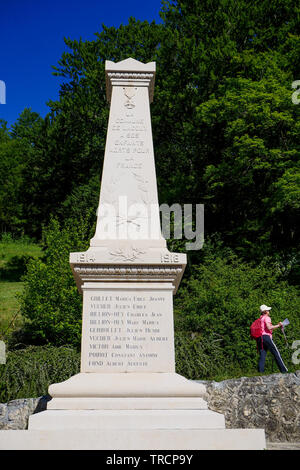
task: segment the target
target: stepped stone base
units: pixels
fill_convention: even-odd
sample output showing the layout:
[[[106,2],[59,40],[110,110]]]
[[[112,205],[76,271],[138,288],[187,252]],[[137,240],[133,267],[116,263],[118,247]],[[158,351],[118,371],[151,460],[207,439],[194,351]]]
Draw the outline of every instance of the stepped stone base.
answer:
[[[75,375],[63,382],[50,385],[49,389],[49,393],[55,401],[58,398],[113,398],[134,398],[157,397],[161,398],[180,397],[203,397],[206,392],[206,387],[202,384],[189,380],[175,372],[165,373],[87,373],[82,372]]]
[[[98,430],[69,430],[39,430],[17,431],[0,431],[0,450],[150,450],[264,450],[266,446],[264,431],[256,429],[183,429],[171,430],[159,429],[151,430],[147,429],[139,430]]]
[[[134,430],[138,431],[143,430],[181,430],[186,429],[190,430],[205,429],[225,429],[225,421],[223,415],[209,410],[48,410],[41,413],[31,415],[29,419],[29,430],[59,430],[57,429],[72,430],[77,429],[84,430],[88,429],[111,430]]]
[[[0,431],[0,449],[69,450],[221,450],[260,450],[266,448],[265,434],[263,429],[225,429],[225,419],[223,414],[208,409],[206,399],[206,387],[202,384],[192,382],[175,373],[151,374],[104,374],[96,374],[80,373],[59,384],[52,384],[49,390],[53,398],[47,405],[47,410],[29,416],[28,431]]]

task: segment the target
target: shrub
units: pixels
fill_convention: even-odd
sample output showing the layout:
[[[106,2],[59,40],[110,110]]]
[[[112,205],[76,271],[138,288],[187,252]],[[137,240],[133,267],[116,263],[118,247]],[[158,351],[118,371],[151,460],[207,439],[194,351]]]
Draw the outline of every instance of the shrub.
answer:
[[[38,397],[47,394],[48,388],[50,384],[63,381],[80,371],[80,355],[75,349],[68,346],[56,347],[49,346],[31,346],[27,348],[15,351],[9,351],[7,354],[7,360],[5,365],[0,365],[0,402],[6,402],[12,399]]]
[[[177,330],[196,332],[202,337],[209,338],[212,334],[217,335],[222,339],[218,345],[222,348],[224,357],[232,364],[237,364],[243,371],[251,370],[257,361],[256,343],[250,338],[249,329],[252,322],[260,315],[259,308],[262,303],[272,306],[271,317],[274,324],[288,316],[291,324],[286,331],[287,336],[290,341],[300,338],[300,321],[298,313],[300,309],[300,296],[297,288],[280,279],[280,275],[270,261],[265,260],[258,266],[254,266],[241,261],[236,255],[229,251],[219,252],[207,249],[201,265],[193,267],[191,277],[184,282],[175,300],[175,326]],[[285,346],[284,338],[279,329],[274,334],[274,339],[287,363],[291,362],[291,352]]]
[[[0,280],[12,281],[19,282],[21,278],[26,272],[28,263],[34,258],[32,256],[24,254],[26,255],[14,256],[6,263],[5,267],[0,267]]]
[[[81,337],[82,299],[77,289],[69,263],[69,252],[87,250],[89,237],[88,233],[89,229],[83,221],[79,219],[62,227],[57,220],[53,219],[43,235],[44,258],[31,261],[28,266],[28,270],[24,278],[24,289],[21,301],[21,313],[25,321],[21,336],[26,339],[27,344],[50,344],[59,346],[67,343],[79,348]]]
[[[222,348],[222,338],[217,335],[219,334],[211,334],[206,337],[198,334],[181,331],[177,331],[175,334],[175,350],[176,372],[189,379],[194,380],[198,379],[205,380],[213,379],[226,369],[228,370],[230,366]]]
[[[25,273],[26,273],[28,264],[31,259],[41,257],[42,255],[41,248],[36,242],[25,236],[18,238],[13,238],[10,233],[4,233],[1,235],[0,246],[0,280],[18,282]]]

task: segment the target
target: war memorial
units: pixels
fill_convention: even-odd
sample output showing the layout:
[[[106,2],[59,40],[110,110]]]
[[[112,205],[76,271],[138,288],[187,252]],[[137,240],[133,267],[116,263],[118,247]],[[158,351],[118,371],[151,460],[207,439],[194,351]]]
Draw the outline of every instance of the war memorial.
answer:
[[[205,386],[187,379],[175,372],[173,312],[173,298],[179,286],[187,261],[186,254],[169,252],[161,231],[151,124],[150,105],[154,97],[155,62],[145,64],[130,58],[117,63],[109,61],[105,63],[107,99],[110,104],[110,110],[96,230],[87,252],[70,253],[70,264],[78,290],[83,296],[81,359],[81,371],[64,382],[50,385],[49,394],[52,398],[48,403],[47,410],[30,416],[27,431],[0,431],[0,449],[47,449],[86,450],[115,449],[134,450],[143,449],[248,450],[266,448],[264,429],[226,429],[224,415],[210,410],[207,404]]]

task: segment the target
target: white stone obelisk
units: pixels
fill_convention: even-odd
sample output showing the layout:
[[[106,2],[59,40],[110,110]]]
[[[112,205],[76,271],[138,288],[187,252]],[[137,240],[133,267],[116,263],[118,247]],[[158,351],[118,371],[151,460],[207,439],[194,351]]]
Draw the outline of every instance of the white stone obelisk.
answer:
[[[173,324],[173,296],[177,289],[186,264],[186,254],[169,252],[161,232],[151,124],[150,106],[153,96],[155,73],[155,63],[143,64],[131,58],[118,63],[106,61],[107,98],[110,103],[110,111],[95,235],[90,242],[90,248],[85,252],[71,253],[70,262],[79,291],[83,294],[82,346],[81,351],[81,372],[63,383],[50,385],[49,392],[53,399],[49,404],[48,409],[69,408],[77,407],[84,409],[99,403],[99,409],[103,407],[103,398],[136,398],[197,397],[199,405],[207,407],[202,398],[205,388],[175,373],[174,329]]]
[[[107,98],[110,103],[110,112],[102,178],[97,226],[95,235],[91,242],[91,247],[102,246],[111,246],[121,252],[123,247],[126,253],[131,255],[130,242],[136,249],[137,260],[140,254],[145,254],[141,250],[155,247],[166,248],[166,243],[160,232],[159,207],[157,189],[151,125],[150,106],[153,96],[155,73],[155,63],[143,64],[133,59],[128,59],[117,64],[106,61],[107,93]]]

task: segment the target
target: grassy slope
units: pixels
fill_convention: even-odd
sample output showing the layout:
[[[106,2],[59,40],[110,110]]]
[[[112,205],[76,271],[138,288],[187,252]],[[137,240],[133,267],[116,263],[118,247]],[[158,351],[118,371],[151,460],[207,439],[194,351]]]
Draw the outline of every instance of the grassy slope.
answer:
[[[4,339],[2,335],[20,326],[21,322],[21,318],[18,312],[19,310],[19,301],[17,295],[22,292],[23,284],[20,279],[23,271],[24,271],[24,257],[30,256],[35,258],[41,256],[41,250],[40,246],[27,240],[13,240],[9,237],[7,237],[0,242],[0,338]]]
[[[22,290],[23,286],[23,282],[11,282],[7,281],[5,282],[0,282],[0,337],[4,336],[7,331],[19,327],[21,324],[21,319],[19,313],[19,302],[17,296]]]

